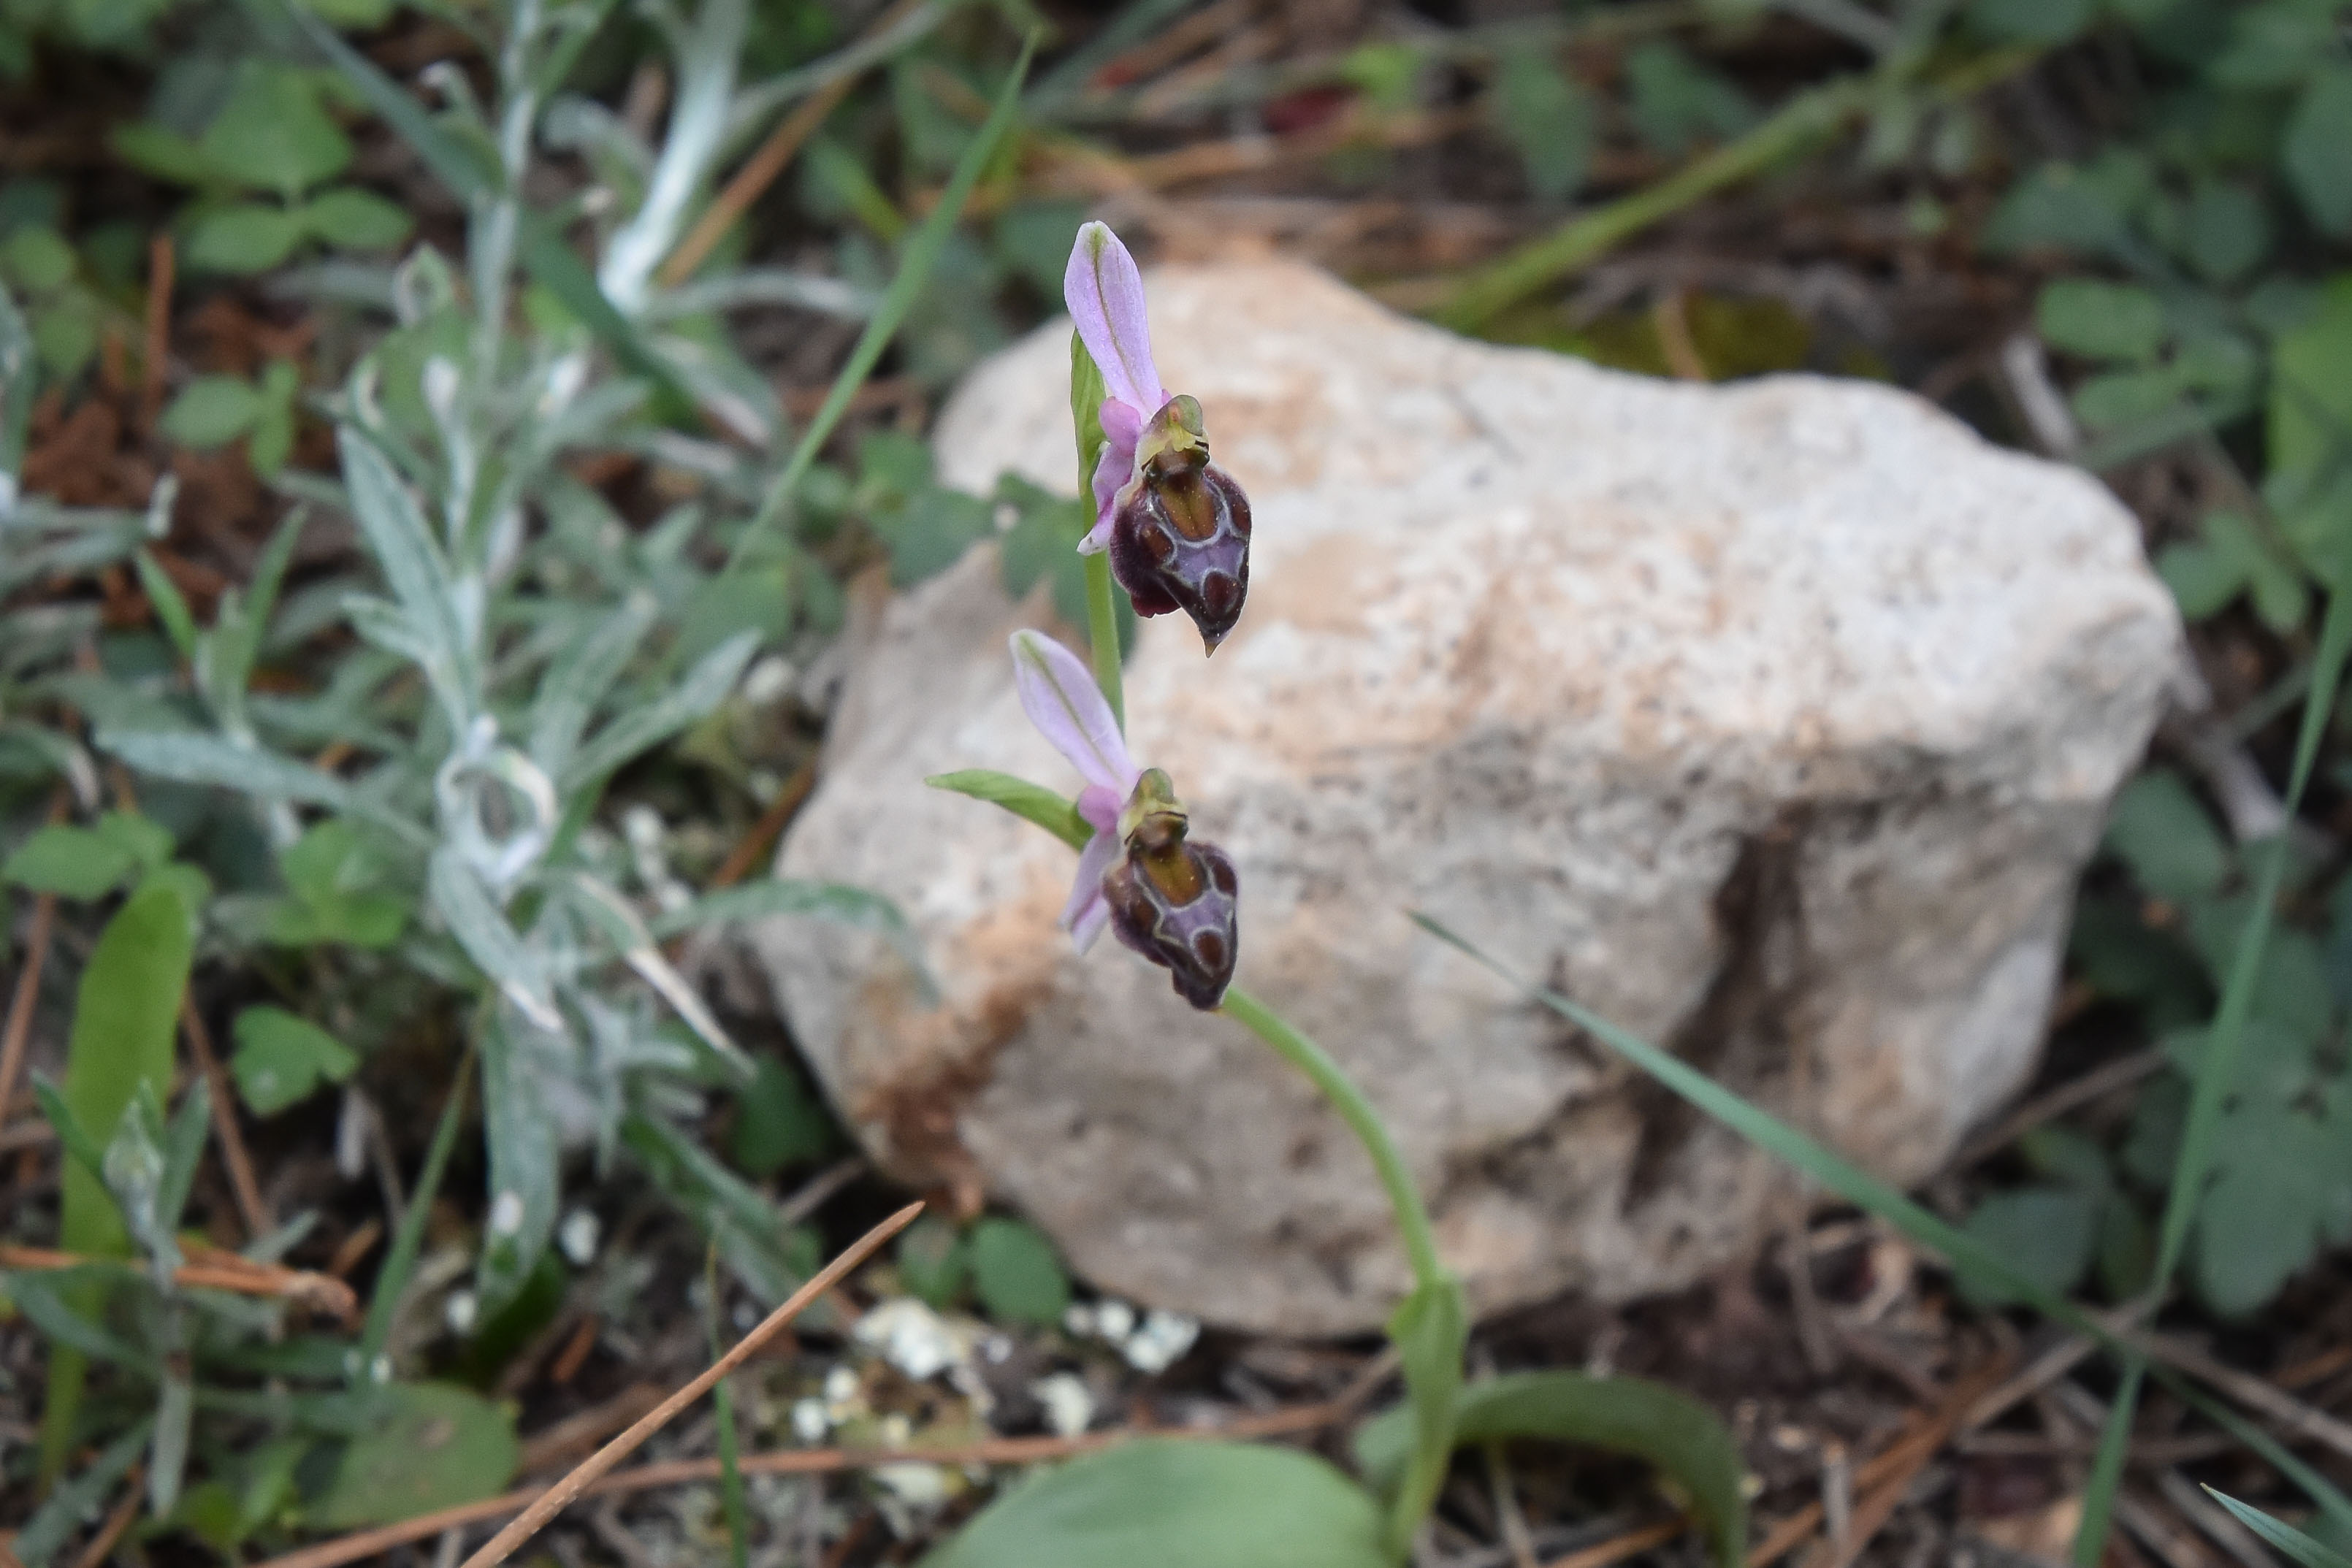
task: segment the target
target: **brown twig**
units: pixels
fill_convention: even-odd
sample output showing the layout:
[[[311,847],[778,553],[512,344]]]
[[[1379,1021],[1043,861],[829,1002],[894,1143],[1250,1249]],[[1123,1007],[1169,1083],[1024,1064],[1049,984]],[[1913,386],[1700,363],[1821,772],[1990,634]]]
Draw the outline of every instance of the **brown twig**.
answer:
[[[1688,320],[1686,290],[1676,287],[1661,293],[1653,305],[1652,319],[1664,361],[1676,379],[1703,382],[1712,380],[1696,344]]]
[[[782,172],[797,152],[848,95],[863,73],[847,74],[826,85],[794,109],[735,172],[658,271],[658,280],[664,287],[674,287],[690,277],[746,210]],[[929,0],[898,0],[870,25],[858,42],[870,42],[904,20]]]
[[[210,1116],[239,1213],[249,1239],[258,1239],[276,1229],[274,1219],[262,1195],[237,1121],[231,1081],[213,1051],[210,1035],[192,998],[184,994],[180,1019],[191,1053],[210,1091]]]
[[[75,1561],[73,1568],[100,1568],[138,1515],[144,1467],[135,1462],[125,1475],[123,1494],[97,1532]]]
[[[1862,1480],[1866,1490],[1854,1506],[1842,1539],[1825,1539],[1804,1560],[1803,1568],[1848,1568],[1889,1520],[1918,1473],[1958,1429],[1979,1399],[2008,1375],[2008,1358],[1997,1355],[1975,1373],[1958,1381],[1922,1426],[1864,1468]]]
[[[709,880],[709,888],[715,890],[733,885],[751,873],[771,850],[813,789],[816,775],[816,760],[813,756],[793,771],[755,823],[733,847]]]
[[[737,1469],[744,1475],[821,1474],[895,1463],[1016,1465],[1067,1458],[1130,1441],[1139,1433],[1104,1430],[1070,1437],[995,1438],[961,1445],[887,1449],[855,1448],[799,1449],[741,1456]],[[331,1541],[257,1564],[255,1568],[338,1568],[455,1528],[508,1515],[551,1496],[554,1489],[527,1489]],[[1155,1437],[1202,1439],[1283,1437],[1321,1429],[1345,1419],[1351,1411],[1344,1396],[1337,1400],[1248,1416],[1214,1428],[1171,1428],[1150,1433]],[[716,1458],[649,1463],[607,1477],[586,1488],[582,1495],[602,1497],[717,1480],[722,1472]]]
[[[187,1288],[212,1289],[242,1295],[299,1301],[349,1322],[359,1311],[355,1292],[343,1281],[321,1274],[257,1262],[233,1253],[209,1249],[190,1249],[188,1260],[173,1271],[174,1282]],[[0,1243],[0,1270],[52,1271],[98,1262],[119,1261],[58,1250]]]
[[[1541,1568],[1608,1568],[1641,1552],[1670,1542],[1691,1527],[1691,1521],[1684,1516],[1627,1532],[1601,1542],[1546,1561]]]
[[[2195,1346],[2171,1337],[2153,1334],[2134,1334],[2131,1342],[2152,1359],[2197,1378],[2242,1406],[2272,1419],[2294,1434],[2329,1448],[2340,1455],[2352,1457],[2352,1425],[2294,1398],[2263,1378],[2226,1366]]]
[[[567,1385],[579,1372],[596,1344],[601,1330],[601,1320],[594,1312],[583,1315],[549,1368],[549,1382],[559,1387]]]
[[[145,308],[141,410],[142,428],[152,432],[160,414],[164,389],[170,334],[171,304],[175,275],[174,242],[169,234],[157,234],[150,243],[150,276]]]
[[[1988,1132],[1969,1141],[1952,1161],[1952,1169],[1963,1169],[1996,1153],[2035,1126],[2147,1077],[2164,1066],[2167,1059],[2161,1048],[2150,1048],[2110,1061],[2023,1103]]]
[[[886,1242],[919,1217],[926,1205],[918,1200],[875,1227],[801,1288],[706,1370],[572,1470],[467,1560],[462,1568],[492,1568],[690,1404],[698,1399]]]
[[[51,938],[57,901],[54,894],[44,893],[37,896],[25,953],[5,1026],[5,1035],[0,1035],[0,1107],[11,1103],[16,1081],[22,1072],[37,993]]]
[[[657,1406],[666,1396],[666,1390],[658,1384],[640,1381],[609,1399],[561,1420],[523,1440],[518,1463],[518,1474],[528,1475],[547,1469],[590,1450]]]

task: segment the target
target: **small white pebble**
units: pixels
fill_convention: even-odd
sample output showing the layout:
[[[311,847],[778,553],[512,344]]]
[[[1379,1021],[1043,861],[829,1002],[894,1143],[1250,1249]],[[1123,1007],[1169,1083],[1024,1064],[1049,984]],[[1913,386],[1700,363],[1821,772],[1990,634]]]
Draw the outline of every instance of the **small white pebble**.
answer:
[[[1129,1365],[1148,1375],[1160,1373],[1183,1356],[1197,1341],[1200,1332],[1199,1322],[1179,1314],[1155,1309],[1149,1313],[1139,1329],[1127,1338],[1121,1348]]]
[[[1029,1391],[1043,1407],[1046,1423],[1056,1436],[1066,1439],[1078,1437],[1087,1429],[1095,1412],[1095,1401],[1084,1380],[1072,1372],[1055,1372],[1031,1384]]]
[[[1091,1337],[1097,1331],[1097,1319],[1094,1308],[1087,1303],[1073,1302],[1066,1310],[1063,1319],[1063,1328],[1074,1337]]]
[[[836,1366],[827,1374],[824,1385],[824,1397],[828,1406],[836,1409],[849,1406],[859,1396],[860,1385],[856,1373],[847,1366]]]
[[[478,1300],[472,1291],[458,1290],[451,1292],[445,1300],[444,1308],[445,1322],[453,1333],[463,1335],[470,1333],[478,1315]]]
[[[745,701],[756,706],[767,706],[787,696],[798,676],[798,672],[791,662],[778,655],[771,655],[756,662],[745,674],[740,689]]]
[[[900,1372],[920,1383],[971,1359],[969,1334],[958,1333],[926,1304],[910,1297],[888,1300],[868,1312],[856,1324],[853,1333],[857,1342],[874,1349]]]
[[[488,1228],[493,1236],[509,1237],[520,1233],[524,1218],[524,1204],[520,1195],[509,1188],[498,1193],[491,1206],[488,1218]]]
[[[574,1209],[564,1218],[558,1229],[557,1243],[563,1255],[574,1267],[584,1268],[593,1260],[601,1239],[601,1223],[594,1212],[585,1209]]]
[[[904,1414],[894,1412],[885,1416],[878,1424],[878,1433],[883,1446],[889,1448],[902,1448],[908,1446],[913,1437],[913,1428],[910,1421]]]
[[[804,1445],[814,1445],[822,1441],[830,1432],[831,1423],[824,1401],[814,1398],[803,1398],[795,1402],[792,1409],[791,1419],[792,1429],[797,1440]]]
[[[877,1466],[870,1472],[875,1481],[894,1494],[900,1502],[918,1510],[933,1509],[944,1503],[948,1496],[946,1472],[937,1465],[915,1462],[899,1462]]]
[[[1134,1309],[1126,1301],[1110,1297],[1098,1303],[1095,1312],[1096,1333],[1103,1339],[1115,1343],[1123,1342],[1134,1331],[1136,1320]]]

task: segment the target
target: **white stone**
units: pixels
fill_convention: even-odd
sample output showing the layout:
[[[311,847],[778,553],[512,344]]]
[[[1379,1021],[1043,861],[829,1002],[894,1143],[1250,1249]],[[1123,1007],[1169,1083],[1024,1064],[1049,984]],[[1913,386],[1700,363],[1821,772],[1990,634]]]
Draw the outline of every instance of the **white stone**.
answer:
[[[1683,1285],[1745,1254],[1787,1210],[1784,1176],[1406,920],[1421,909],[1900,1181],[1921,1179],[2031,1071],[2074,882],[2179,658],[2179,625],[2126,512],[2086,475],[1992,447],[1921,400],[1878,385],[1790,376],[1714,389],[1629,377],[1541,352],[1476,345],[1394,316],[1318,273],[1274,265],[1154,276],[1155,337],[1168,385],[1200,397],[1216,453],[1251,494],[1256,520],[1251,599],[1238,631],[1210,662],[1181,615],[1144,623],[1126,688],[1136,755],[1171,770],[1196,827],[1240,868],[1241,982],[1323,1042],[1382,1108],[1432,1201],[1443,1249],[1485,1311],[1571,1290],[1612,1301]],[[920,929],[945,1000],[934,1009],[871,937],[807,919],[772,922],[758,938],[777,997],[811,1062],[870,1151],[905,1177],[984,1186],[1035,1218],[1100,1289],[1216,1323],[1297,1333],[1377,1324],[1407,1281],[1381,1187],[1342,1126],[1291,1071],[1228,1019],[1192,1012],[1157,971],[1108,939],[1081,960],[1054,929],[1074,856],[1034,827],[920,781],[955,768],[998,768],[1073,792],[1077,780],[1021,717],[1004,639],[1050,612],[1006,602],[985,548],[935,581],[861,612],[820,784],[781,852],[781,873],[855,883],[895,898]],[[936,444],[948,480],[983,490],[1003,467],[1072,490],[1065,324],[1051,325],[978,370],[945,412]]]

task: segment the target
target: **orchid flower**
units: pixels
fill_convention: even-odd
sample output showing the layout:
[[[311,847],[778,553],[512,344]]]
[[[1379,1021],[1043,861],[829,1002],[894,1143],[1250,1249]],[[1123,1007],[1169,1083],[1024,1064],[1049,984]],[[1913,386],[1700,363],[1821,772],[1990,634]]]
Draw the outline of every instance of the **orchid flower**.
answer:
[[[1039,733],[1076,768],[1085,783],[1076,800],[1078,810],[1095,831],[1081,852],[1074,886],[1060,920],[1081,953],[1089,949],[1109,917],[1100,883],[1121,851],[1117,820],[1143,771],[1132,761],[1116,719],[1085,664],[1060,643],[1038,632],[1024,629],[1011,637],[1017,692],[1024,709]]]
[[[1078,547],[1082,554],[1110,551],[1112,571],[1142,616],[1181,609],[1194,621],[1211,653],[1237,623],[1246,594],[1252,517],[1247,498],[1233,477],[1211,460],[1199,402],[1189,395],[1169,395],[1155,368],[1140,274],[1130,254],[1108,226],[1096,221],[1079,228],[1065,278],[1066,299],[1081,342],[1101,373],[1107,395],[1097,413],[1106,443],[1091,478],[1097,520]]]
[[[1085,664],[1052,638],[1025,628],[1011,637],[1017,693],[1024,711],[1041,734],[1077,769],[1084,782],[1076,806],[1094,831],[1084,847],[1060,923],[1083,954],[1108,924],[1125,945],[1171,972],[1176,989],[1196,1008],[1214,1009],[1232,977],[1237,955],[1237,880],[1230,859],[1213,844],[1187,841],[1188,817],[1164,770],[1139,768],[1129,754],[1116,718]]]

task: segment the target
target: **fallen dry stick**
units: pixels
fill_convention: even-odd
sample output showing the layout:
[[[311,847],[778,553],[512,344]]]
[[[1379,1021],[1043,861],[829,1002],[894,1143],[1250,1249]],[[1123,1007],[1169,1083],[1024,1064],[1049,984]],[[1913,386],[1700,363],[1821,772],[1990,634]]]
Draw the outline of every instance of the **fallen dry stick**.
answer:
[[[1605,1542],[1545,1561],[1540,1568],[1608,1568],[1633,1556],[1668,1542],[1691,1527],[1691,1520],[1680,1517],[1627,1532]]]
[[[1888,1490],[1896,1502],[1914,1477],[1959,1427],[1967,1424],[1984,1390],[2007,1375],[2007,1358],[1999,1358],[1956,1387],[1935,1413],[1923,1416],[1904,1436],[1858,1468],[1853,1479],[1866,1490],[1864,1503],[1857,1507],[1850,1538],[1859,1539],[1873,1500]],[[1824,1521],[1824,1506],[1818,1500],[1806,1505],[1769,1531],[1765,1539],[1747,1553],[1747,1568],[1765,1568],[1810,1538]]]
[[[467,1560],[462,1568],[492,1568],[639,1447],[688,1406],[704,1395],[887,1241],[919,1216],[925,1206],[919,1201],[908,1206],[870,1230],[796,1291],[709,1368],[577,1467]]]
[[[326,1275],[258,1263],[232,1253],[205,1249],[192,1250],[188,1260],[173,1271],[174,1281],[183,1287],[217,1290],[236,1294],[296,1301],[348,1322],[358,1315],[357,1296],[347,1283]],[[63,1270],[88,1264],[121,1261],[0,1242],[0,1270],[45,1271]]]
[[[0,1109],[10,1105],[26,1055],[34,1009],[51,937],[57,900],[54,893],[37,896],[25,953],[0,1043]]]
[[[209,1114],[248,1240],[257,1240],[275,1230],[275,1222],[261,1192],[236,1120],[236,1101],[229,1078],[213,1050],[209,1032],[191,998],[184,994],[180,1020],[196,1068],[203,1075],[209,1091]]]
[[[2007,1377],[2009,1359],[1997,1357],[1954,1386],[1921,1428],[1881,1455],[1880,1473],[1865,1481],[1867,1490],[1855,1506],[1843,1540],[1824,1540],[1804,1561],[1803,1568],[1848,1568],[1880,1529],[1884,1527],[1922,1469],[1955,1434],[1978,1399]]]
[[[1345,1394],[1328,1402],[1249,1416],[1214,1428],[1171,1428],[1144,1433],[1122,1430],[1091,1433],[1074,1437],[996,1438],[962,1445],[892,1449],[848,1448],[799,1449],[742,1456],[737,1469],[744,1475],[821,1474],[907,1461],[943,1465],[1032,1463],[1094,1451],[1140,1437],[1200,1439],[1281,1437],[1316,1430],[1337,1424],[1351,1415],[1354,1402]],[[334,1540],[257,1564],[254,1568],[337,1568],[456,1528],[515,1513],[549,1495],[545,1489],[527,1489]],[[717,1458],[701,1458],[647,1464],[612,1475],[585,1489],[580,1496],[601,1497],[717,1480],[722,1472]]]

